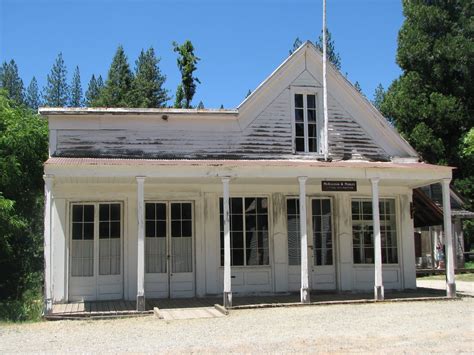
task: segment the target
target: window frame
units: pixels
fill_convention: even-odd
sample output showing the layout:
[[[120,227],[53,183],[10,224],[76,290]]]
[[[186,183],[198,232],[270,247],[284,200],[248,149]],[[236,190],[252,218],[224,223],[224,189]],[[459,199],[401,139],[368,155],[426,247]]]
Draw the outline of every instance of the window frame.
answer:
[[[324,137],[324,127],[322,93],[322,89],[317,87],[294,86],[290,86],[291,117],[292,141],[292,148],[293,154],[301,155],[322,156],[323,154],[322,144]],[[296,151],[296,130],[295,126],[296,122],[295,111],[295,94],[303,94],[304,118],[304,143],[305,151]],[[309,131],[308,120],[307,95],[315,95],[316,127],[316,137],[317,141],[316,143],[317,147],[315,152],[309,152],[309,139],[308,135]]]
[[[229,200],[233,198],[239,198],[243,200],[243,206],[245,206],[245,198],[263,198],[267,199],[268,206],[267,207],[268,238],[268,264],[247,265],[246,234],[246,227],[245,214],[242,215],[243,219],[243,229],[244,261],[243,265],[231,265],[232,268],[268,268],[272,266],[273,262],[273,255],[272,250],[273,246],[272,237],[271,239],[273,227],[272,226],[273,221],[271,208],[272,204],[271,196],[268,195],[255,193],[256,194],[248,193],[242,194],[229,195]],[[222,270],[224,267],[223,263],[221,263],[221,250],[220,235],[221,231],[220,224],[220,217],[221,213],[220,208],[220,199],[223,199],[223,195],[219,193],[217,200],[218,223],[217,221],[218,249],[217,247],[218,252],[217,256],[219,261],[219,266]],[[230,203],[229,206],[230,209]],[[232,244],[231,247],[232,250]]]
[[[399,222],[400,214],[398,201],[398,197],[388,196],[379,196],[379,205],[380,207],[380,202],[389,200],[393,201],[394,211],[394,218],[393,222],[395,227],[395,234],[397,257],[397,263],[392,263],[382,262],[382,266],[397,266],[401,265],[400,259],[402,258],[401,251],[400,230],[401,226]],[[365,262],[355,263],[354,258],[354,234],[353,232],[354,222],[352,210],[352,201],[367,202],[373,203],[371,197],[363,196],[351,196],[350,201],[350,211],[351,229],[352,259],[352,263],[354,267],[373,267],[375,260],[375,245],[374,248],[374,261],[370,263]],[[371,220],[355,220],[360,225],[369,226],[373,226],[373,215]],[[380,217],[381,234],[383,234],[382,229],[384,222]],[[384,249],[391,248],[395,248],[381,245],[382,254]],[[381,243],[383,240],[383,236],[381,235]],[[379,216],[381,214],[379,208]],[[358,247],[360,250],[360,243]]]

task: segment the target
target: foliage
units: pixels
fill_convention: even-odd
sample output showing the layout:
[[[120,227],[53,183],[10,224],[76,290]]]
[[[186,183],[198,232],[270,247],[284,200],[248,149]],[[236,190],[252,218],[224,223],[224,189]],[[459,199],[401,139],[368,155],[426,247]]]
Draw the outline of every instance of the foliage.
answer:
[[[361,86],[359,82],[357,80],[354,84],[355,89],[360,93],[363,95]]]
[[[43,300],[41,292],[41,287],[36,287],[25,291],[25,292],[20,299],[16,300],[0,301],[0,320],[13,321],[13,322],[26,321],[38,321],[41,319],[43,308]]]
[[[11,301],[19,301],[23,300],[28,290],[38,289],[40,283],[43,266],[42,251],[42,217],[43,163],[47,157],[47,123],[25,107],[17,105],[15,101],[8,99],[6,92],[0,90],[0,270],[0,299]]]
[[[187,40],[180,46],[177,42],[173,42],[174,51],[178,53],[177,64],[179,69],[181,73],[181,86],[183,93],[184,98],[182,108],[191,108],[191,103],[193,98],[196,91],[196,83],[201,83],[197,77],[194,77],[194,73],[197,69],[196,64],[201,59],[194,55],[194,48],[191,41]],[[177,92],[176,99],[178,98],[178,90]]]
[[[175,101],[173,107],[176,108],[184,108],[185,105],[184,100],[184,91],[182,85],[183,84],[179,84],[176,91],[175,97]]]
[[[70,103],[68,104],[72,107],[79,107],[83,106],[82,88],[81,83],[79,67],[77,65],[76,67],[73,76],[71,84]]]
[[[33,110],[37,110],[40,105],[41,107],[41,96],[40,96],[38,84],[36,79],[33,75],[33,77],[27,89],[26,88],[25,103],[26,105]]]
[[[249,89],[246,95],[246,98],[250,96],[252,92],[250,89]]]
[[[201,101],[200,101],[196,108],[199,109],[204,109],[205,107],[204,108],[204,103]]]
[[[472,159],[465,154],[465,140],[474,125],[474,95],[474,47],[472,43],[472,30],[473,8],[471,2],[462,0],[444,1],[419,0],[413,1],[403,0],[403,9],[405,20],[399,33],[397,57],[397,62],[403,71],[402,75],[390,85],[381,105],[382,113],[393,120],[398,129],[421,155],[423,159],[431,163],[446,164],[458,167],[454,172],[454,184],[461,194],[472,202],[474,195],[474,165]]]
[[[101,94],[101,92],[104,86],[103,80],[101,75],[96,79],[94,74],[93,74],[89,82],[87,92],[86,90],[85,97],[85,105],[89,107],[94,107],[99,99]]]
[[[165,107],[168,100],[167,90],[163,87],[166,77],[161,72],[158,65],[160,59],[155,56],[154,48],[150,48],[146,51],[142,50],[136,62],[135,76],[132,84],[130,106],[135,107],[143,107],[148,108],[161,107]]]
[[[300,39],[301,38],[297,37],[296,38],[293,44],[292,49],[289,50],[289,53],[290,55],[294,53],[303,43]]]
[[[336,51],[335,42],[332,38],[331,32],[326,28],[326,44],[327,56],[328,60],[332,63],[335,68],[340,71],[341,69],[341,58],[338,52]],[[321,51],[322,54],[323,50],[323,44],[322,31],[321,29],[321,33],[318,39],[315,43],[316,47]]]
[[[43,93],[44,103],[46,106],[57,107],[63,107],[67,105],[69,101],[69,87],[67,83],[67,69],[64,62],[62,54],[63,53],[59,53],[57,58],[51,70],[50,74],[48,74],[46,87],[43,89]]]
[[[373,105],[379,110],[381,109],[381,105],[384,100],[385,95],[385,91],[381,83],[379,83],[375,90],[372,102]]]
[[[4,62],[0,70],[0,87],[6,90],[9,98],[13,100],[18,104],[22,104],[24,101],[24,88],[22,79],[20,78],[17,65],[13,59],[8,62]]]
[[[121,44],[117,49],[110,67],[104,88],[101,91],[100,96],[96,103],[96,106],[115,107],[130,107],[130,100],[133,78],[133,74],[129,66],[127,57]]]

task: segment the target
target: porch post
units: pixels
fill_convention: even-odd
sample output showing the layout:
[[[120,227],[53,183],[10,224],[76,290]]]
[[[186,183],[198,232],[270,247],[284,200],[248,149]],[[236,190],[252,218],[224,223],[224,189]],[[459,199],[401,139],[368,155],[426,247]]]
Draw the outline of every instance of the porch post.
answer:
[[[145,223],[144,208],[144,185],[145,177],[138,176],[140,177],[136,177],[137,185],[137,210],[138,230],[137,237],[138,235],[137,252],[137,311],[145,311],[144,279],[145,269],[144,265],[145,253],[145,247],[144,243],[145,235],[144,221]]]
[[[451,179],[447,178],[442,180],[442,189],[443,209],[444,225],[444,229],[446,252],[445,259],[446,257],[446,269],[447,291],[447,297],[454,298],[456,297],[455,272],[454,269],[455,252],[453,246],[452,229],[451,214],[450,191],[450,185]]]
[[[382,275],[382,266],[381,243],[380,218],[379,209],[379,189],[378,184],[380,180],[379,178],[371,178],[372,192],[372,200],[373,222],[374,247],[375,275],[374,296],[375,300],[384,300],[384,291]]]
[[[305,184],[308,177],[298,177],[299,185],[299,197],[300,219],[300,231],[301,253],[301,284],[300,297],[302,303],[310,303],[309,281],[308,270],[308,259],[307,226],[306,203],[306,191]]]
[[[53,291],[52,278],[52,214],[52,190],[54,179],[54,175],[44,175],[45,187],[44,225],[44,287],[45,307],[44,314],[49,314],[52,310],[53,302],[52,289]]]
[[[231,264],[230,241],[230,223],[229,200],[229,182],[231,178],[227,177],[222,178],[223,188],[223,204],[224,226],[224,283],[223,302],[223,306],[227,308],[232,306],[231,277]]]

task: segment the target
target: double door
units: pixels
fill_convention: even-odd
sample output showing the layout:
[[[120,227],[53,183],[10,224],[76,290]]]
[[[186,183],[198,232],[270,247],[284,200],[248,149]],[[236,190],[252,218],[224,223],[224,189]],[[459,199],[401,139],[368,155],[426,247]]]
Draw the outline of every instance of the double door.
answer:
[[[332,290],[336,289],[336,280],[334,240],[333,225],[333,213],[332,200],[328,197],[307,198],[307,233],[309,280],[309,288],[316,290]],[[300,223],[299,198],[287,198],[287,225],[288,247],[288,283],[290,291],[298,291],[301,287],[301,244]]]
[[[149,298],[172,298],[193,297],[195,293],[194,260],[194,214],[193,203],[188,201],[158,201],[145,203],[145,296]]]

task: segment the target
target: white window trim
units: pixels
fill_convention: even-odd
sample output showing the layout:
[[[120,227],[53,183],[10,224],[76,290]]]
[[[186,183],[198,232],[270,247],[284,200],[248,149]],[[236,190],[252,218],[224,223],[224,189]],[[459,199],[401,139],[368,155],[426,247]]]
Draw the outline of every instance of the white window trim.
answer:
[[[292,135],[292,148],[293,154],[310,156],[323,157],[323,144],[325,132],[324,131],[323,108],[323,88],[311,86],[290,86],[291,117]],[[312,95],[316,95],[316,107],[317,143],[317,152],[308,152],[309,149],[308,138],[307,109],[304,110],[304,116],[305,152],[296,152],[295,135],[296,135],[295,128],[295,94]],[[304,105],[306,105],[305,100],[304,101]]]

